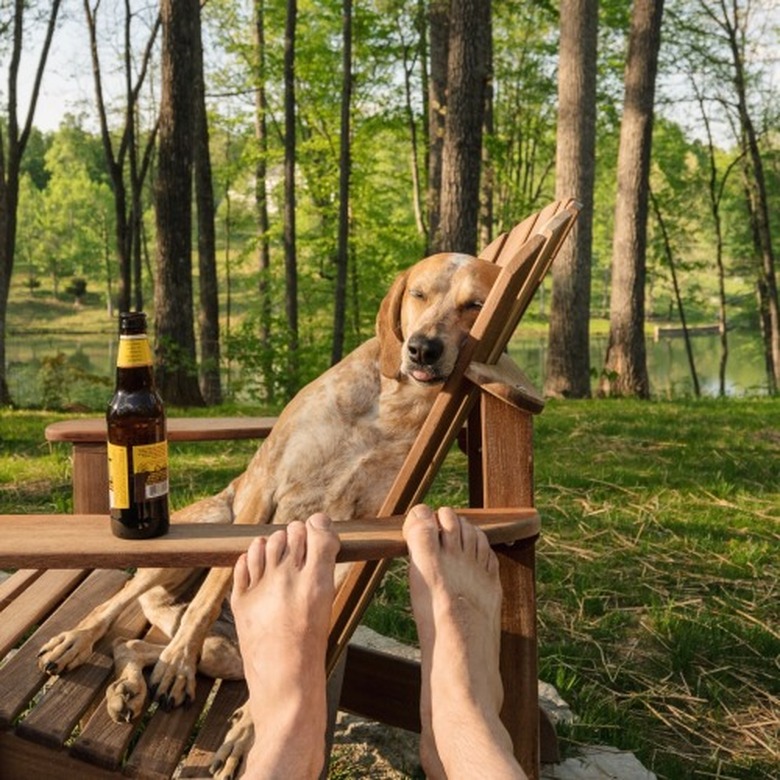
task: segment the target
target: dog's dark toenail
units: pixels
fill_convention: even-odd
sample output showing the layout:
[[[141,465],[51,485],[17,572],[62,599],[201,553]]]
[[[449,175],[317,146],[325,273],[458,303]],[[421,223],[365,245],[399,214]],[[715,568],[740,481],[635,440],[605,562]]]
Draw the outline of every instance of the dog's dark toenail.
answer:
[[[58,666],[56,662],[50,662],[45,665],[44,670],[46,674],[52,675],[56,675],[58,670]]]

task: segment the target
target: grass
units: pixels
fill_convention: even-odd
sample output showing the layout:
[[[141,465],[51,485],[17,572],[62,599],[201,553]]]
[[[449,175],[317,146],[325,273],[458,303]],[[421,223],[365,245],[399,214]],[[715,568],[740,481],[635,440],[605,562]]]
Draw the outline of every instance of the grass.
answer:
[[[646,402],[627,400],[551,403],[536,422],[536,501],[544,521],[538,549],[538,602],[541,678],[555,685],[576,714],[576,722],[562,731],[565,749],[597,742],[631,750],[661,778],[737,778],[755,780],[775,779],[780,757],[780,554],[780,398]],[[70,469],[66,448],[43,443],[43,426],[66,415],[0,411],[0,512],[69,510]],[[254,448],[251,442],[172,446],[173,500],[176,507],[218,489],[243,468]],[[398,562],[388,574],[366,620],[372,627],[406,641],[415,641],[406,593],[404,563]],[[452,453],[428,498],[433,504],[466,502],[462,455]]]

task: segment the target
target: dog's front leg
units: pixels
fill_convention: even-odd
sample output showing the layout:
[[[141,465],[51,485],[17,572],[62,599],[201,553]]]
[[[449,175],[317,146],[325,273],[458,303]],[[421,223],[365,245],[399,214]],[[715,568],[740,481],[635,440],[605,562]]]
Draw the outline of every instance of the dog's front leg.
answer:
[[[195,693],[195,677],[198,662],[206,636],[219,615],[222,603],[230,587],[232,572],[231,568],[214,568],[210,572],[184,613],[180,624],[173,638],[161,654],[152,672],[150,683],[154,698],[165,710],[193,700]]]
[[[141,569],[116,594],[94,609],[71,630],[65,631],[55,636],[42,647],[38,655],[38,667],[49,675],[56,675],[75,668],[86,661],[92,653],[95,643],[103,637],[120,614],[143,593],[150,588],[157,585],[172,589],[189,576],[189,570],[179,569]]]

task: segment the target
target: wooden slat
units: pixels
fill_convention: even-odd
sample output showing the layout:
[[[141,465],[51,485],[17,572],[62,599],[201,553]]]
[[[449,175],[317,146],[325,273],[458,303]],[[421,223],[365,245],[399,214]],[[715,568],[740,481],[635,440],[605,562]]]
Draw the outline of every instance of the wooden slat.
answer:
[[[198,675],[194,700],[188,707],[179,707],[167,712],[158,708],[146,726],[137,743],[134,747],[124,768],[124,775],[151,780],[168,780],[180,762],[183,753],[190,740],[191,733],[201,713],[215,681]]]
[[[278,529],[265,525],[224,525],[197,523],[172,524],[169,535],[147,540],[123,540],[112,536],[107,517],[95,515],[0,515],[0,537],[4,540],[0,556],[0,566],[96,568],[219,566],[231,566],[255,536],[266,536]],[[342,522],[335,526],[341,540],[340,561],[366,560],[405,555],[406,549],[401,530],[404,517],[400,515],[379,520]],[[484,529],[489,538],[497,543],[538,533],[538,518],[533,510],[516,509],[483,511],[464,508],[461,513]]]
[[[13,657],[0,670],[0,727],[7,727],[27,706],[30,700],[49,677],[37,668],[37,655],[41,647],[56,634],[71,628],[93,608],[104,601],[119,589],[128,576],[122,571],[101,571],[92,573],[19,649]],[[37,582],[45,582],[45,574]],[[75,576],[79,572],[69,572]]]
[[[23,569],[15,572],[0,583],[0,612],[33,582],[40,576],[42,572],[36,569]]]
[[[168,440],[172,442],[204,441],[266,438],[276,422],[277,417],[197,417],[179,418],[173,417],[167,419],[167,428]],[[78,419],[59,421],[48,425],[45,430],[46,440],[52,442],[87,443],[106,442],[106,418],[76,418]]]
[[[0,779],[9,780],[117,780],[115,773],[87,765],[72,758],[63,751],[53,752],[49,749],[22,739],[11,732],[0,732]]]
[[[420,699],[421,675],[419,662],[403,658],[350,643],[347,650],[347,657],[340,704],[341,709],[396,727],[419,733],[421,728],[419,704]]]
[[[42,699],[18,727],[19,736],[55,747],[62,746],[84,714],[89,711],[95,701],[98,706],[104,707],[103,691],[114,671],[112,648],[114,641],[118,639],[127,640],[139,636],[148,624],[139,604],[135,604],[122,615],[98,644],[89,660],[74,670],[58,677]]]
[[[26,590],[4,609],[0,618],[0,659],[6,654],[32,626],[38,623],[51,612],[61,599],[75,588],[86,576],[86,572],[70,571],[48,571],[30,583]],[[28,540],[28,543],[35,543],[35,540]],[[10,568],[14,564],[5,564]]]

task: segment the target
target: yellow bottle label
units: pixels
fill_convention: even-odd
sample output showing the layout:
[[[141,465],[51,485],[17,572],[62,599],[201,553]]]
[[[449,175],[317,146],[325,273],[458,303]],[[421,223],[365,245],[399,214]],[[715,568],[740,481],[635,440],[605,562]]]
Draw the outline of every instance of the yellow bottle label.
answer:
[[[109,502],[111,509],[129,509],[132,502],[140,503],[167,495],[169,491],[168,470],[168,449],[167,440],[157,443],[132,446],[132,475],[129,469],[129,447],[108,443]],[[132,476],[132,487],[130,478]]]
[[[136,335],[124,335],[120,337],[117,359],[117,368],[131,368],[152,365],[152,355],[148,337],[144,334]]]
[[[136,499],[140,501],[159,497],[168,494],[168,453],[167,440],[153,444],[133,446],[133,469],[136,480]]]
[[[128,475],[128,453],[126,447],[108,443],[109,502],[111,509],[126,509],[130,507],[130,497]]]

